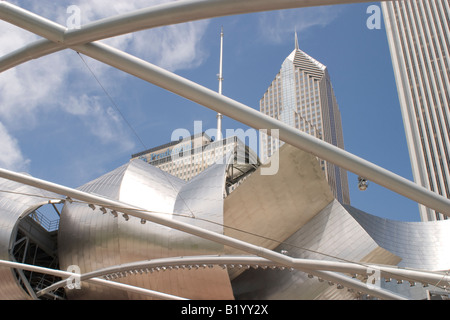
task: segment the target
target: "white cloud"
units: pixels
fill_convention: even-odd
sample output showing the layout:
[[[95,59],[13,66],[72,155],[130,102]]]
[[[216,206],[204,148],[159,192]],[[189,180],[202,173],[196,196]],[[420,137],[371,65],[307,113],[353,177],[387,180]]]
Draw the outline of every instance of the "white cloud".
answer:
[[[141,55],[148,51],[148,59],[163,68],[173,71],[180,69],[188,69],[198,67],[206,56],[199,45],[209,22],[206,20],[188,23],[181,25],[175,25],[166,27],[158,31],[152,30],[144,33],[138,33],[133,45]]]
[[[2,123],[0,123],[0,167],[5,169],[17,171],[27,171],[31,160],[25,158],[22,153],[18,144],[17,140],[10,135],[8,131]]]
[[[194,68],[201,64],[205,56],[201,46],[201,41],[204,34],[209,23],[209,20],[198,21],[166,26],[149,30],[140,31],[132,34],[128,34],[104,40],[104,42],[114,47],[134,54],[163,68],[173,71],[177,70]],[[146,0],[128,1],[117,1],[99,0],[95,1],[81,0],[79,4],[81,11],[82,23],[96,21],[102,18],[114,16],[123,13],[131,12],[140,9],[149,7],[156,4],[173,1],[150,1]]]
[[[102,98],[95,96],[90,96],[83,94],[76,98],[72,96],[65,100],[63,107],[66,112],[76,116],[85,126],[92,136],[96,137],[106,144],[116,143],[120,145],[123,150],[130,150],[134,145],[129,134],[125,131],[129,130],[124,124],[124,122],[117,110],[112,106],[103,105]]]
[[[111,101],[105,97],[100,98],[104,93],[77,55],[73,52],[68,50],[30,61],[0,74],[0,105],[1,137],[9,152],[1,161],[6,165],[21,161],[26,164],[21,153],[18,141],[8,133],[8,128],[14,128],[15,132],[26,127],[28,129],[43,125],[46,117],[64,114],[66,122],[60,125],[69,126],[66,120],[72,117],[82,123],[96,142],[106,145],[114,144],[127,151],[135,144],[133,135],[119,114],[111,105]],[[201,21],[138,32],[104,40],[107,43],[117,48],[131,53],[172,71],[197,67],[205,56],[201,49],[201,41],[209,21]],[[168,1],[149,1],[145,0],[129,1],[84,0],[74,1],[70,0],[55,3],[43,2],[16,1],[15,4],[64,25],[69,15],[66,10],[69,5],[78,5],[81,9],[81,24],[150,6],[153,4]],[[0,56],[8,53],[38,39],[34,34],[0,21]],[[117,76],[125,76],[120,72],[110,76],[114,71],[111,67],[86,59],[90,67],[101,81],[104,87],[119,90]]]

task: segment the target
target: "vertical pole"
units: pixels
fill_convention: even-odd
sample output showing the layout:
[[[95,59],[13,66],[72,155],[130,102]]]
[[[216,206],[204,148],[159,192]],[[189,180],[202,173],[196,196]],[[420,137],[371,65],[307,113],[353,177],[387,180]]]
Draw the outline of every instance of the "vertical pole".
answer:
[[[223,66],[223,28],[222,26],[220,37],[221,35],[220,48],[220,56],[219,73],[218,77],[219,83],[219,88],[218,92],[221,96],[222,94],[222,88],[223,76],[222,72]],[[218,140],[222,140],[222,117],[223,117],[221,113],[217,113],[217,135],[216,139]]]

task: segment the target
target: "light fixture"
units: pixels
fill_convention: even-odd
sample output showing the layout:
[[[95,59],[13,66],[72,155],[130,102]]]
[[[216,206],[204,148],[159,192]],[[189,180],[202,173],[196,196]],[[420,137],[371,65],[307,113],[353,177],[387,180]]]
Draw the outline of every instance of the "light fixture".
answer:
[[[359,190],[364,191],[367,189],[368,185],[368,183],[366,179],[360,176],[358,178],[358,186]]]

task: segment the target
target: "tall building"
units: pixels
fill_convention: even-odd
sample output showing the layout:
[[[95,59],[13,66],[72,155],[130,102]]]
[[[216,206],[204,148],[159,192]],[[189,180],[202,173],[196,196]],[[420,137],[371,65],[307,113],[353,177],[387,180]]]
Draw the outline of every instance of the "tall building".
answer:
[[[450,111],[449,107],[450,77],[450,4],[448,0],[411,0],[403,1],[382,2],[382,7],[402,114],[413,174],[415,182],[450,199]],[[445,219],[444,215],[419,204],[421,219],[425,221],[429,221]]]
[[[284,61],[280,70],[260,101],[260,112],[282,121],[300,130],[341,148],[344,148],[340,111],[335,97],[327,67],[299,49],[297,35],[295,35],[295,48],[292,52]],[[344,204],[350,204],[347,172],[332,163],[319,159],[323,171],[336,199]],[[278,147],[280,143],[274,138],[261,134],[261,161],[265,163]]]

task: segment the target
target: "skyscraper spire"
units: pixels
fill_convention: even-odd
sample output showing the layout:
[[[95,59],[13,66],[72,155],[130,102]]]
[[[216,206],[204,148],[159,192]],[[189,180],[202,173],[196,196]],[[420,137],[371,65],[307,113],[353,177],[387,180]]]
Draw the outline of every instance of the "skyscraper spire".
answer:
[[[299,50],[299,46],[298,41],[297,33],[295,30],[295,49],[298,50]]]

